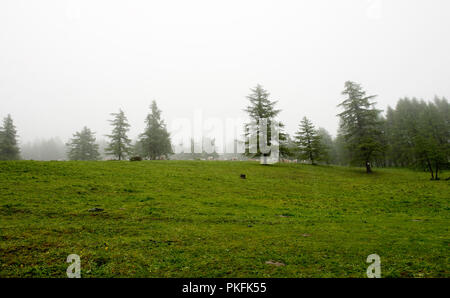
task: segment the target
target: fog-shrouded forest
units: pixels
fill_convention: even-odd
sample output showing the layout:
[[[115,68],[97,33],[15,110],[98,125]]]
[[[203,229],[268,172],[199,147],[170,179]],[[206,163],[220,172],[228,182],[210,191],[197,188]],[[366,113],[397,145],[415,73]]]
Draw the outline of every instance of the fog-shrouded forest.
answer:
[[[430,172],[431,179],[439,179],[440,172],[448,169],[450,164],[450,107],[447,98],[437,96],[431,100],[412,98],[400,98],[395,106],[382,111],[376,104],[376,95],[368,94],[359,83],[347,81],[342,92],[343,99],[337,103],[337,116],[341,124],[335,138],[330,133],[305,115],[299,122],[297,131],[292,136],[283,130],[282,119],[277,119],[280,111],[276,106],[278,102],[272,99],[269,92],[259,85],[251,89],[245,110],[250,118],[257,122],[264,118],[270,121],[279,121],[281,129],[279,141],[280,161],[287,162],[299,162],[315,164],[326,164],[364,166],[369,174],[373,167],[407,167]],[[21,133],[16,130],[11,115],[5,117],[0,132],[0,159],[5,160],[25,159],[30,160],[67,160],[152,159],[195,159],[208,160],[227,159],[231,160],[252,159],[261,155],[259,145],[255,154],[250,153],[249,147],[245,140],[241,140],[246,146],[245,152],[239,154],[235,151],[218,154],[215,138],[203,138],[198,142],[191,137],[187,152],[176,153],[160,109],[154,100],[145,121],[146,128],[135,141],[127,137],[130,125],[124,111],[120,109],[117,113],[111,113],[111,134],[103,136],[96,136],[95,131],[85,127],[74,133],[70,140],[64,141],[57,137],[49,139],[40,139],[22,144],[17,141]],[[249,126],[245,125],[244,130],[248,140]],[[202,148],[199,152],[193,147]]]

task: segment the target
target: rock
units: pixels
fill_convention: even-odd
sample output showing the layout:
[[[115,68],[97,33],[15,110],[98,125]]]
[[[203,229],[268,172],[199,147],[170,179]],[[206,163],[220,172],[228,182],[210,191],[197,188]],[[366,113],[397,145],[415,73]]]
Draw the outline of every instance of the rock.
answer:
[[[99,212],[104,211],[104,209],[98,208],[94,208],[87,210],[90,212]]]
[[[265,264],[277,266],[275,267],[284,266],[286,265],[283,263],[270,260],[268,261],[266,261]]]
[[[277,216],[280,217],[285,218],[292,217],[292,215],[286,214],[281,214]]]

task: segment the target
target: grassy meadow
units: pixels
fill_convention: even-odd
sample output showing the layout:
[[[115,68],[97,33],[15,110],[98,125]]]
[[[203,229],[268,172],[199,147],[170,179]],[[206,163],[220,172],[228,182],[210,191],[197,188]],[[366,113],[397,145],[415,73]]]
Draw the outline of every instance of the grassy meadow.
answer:
[[[0,277],[66,277],[66,259],[69,254],[81,255],[81,277],[366,277],[366,256],[375,253],[381,256],[381,277],[450,277],[449,261],[450,181],[429,181],[429,174],[405,169],[377,169],[369,176],[360,168],[287,164],[262,166],[254,162],[189,161],[147,161],[55,162],[18,161],[0,163]],[[248,179],[241,179],[239,174],[246,174]],[[99,207],[102,211],[89,211]]]

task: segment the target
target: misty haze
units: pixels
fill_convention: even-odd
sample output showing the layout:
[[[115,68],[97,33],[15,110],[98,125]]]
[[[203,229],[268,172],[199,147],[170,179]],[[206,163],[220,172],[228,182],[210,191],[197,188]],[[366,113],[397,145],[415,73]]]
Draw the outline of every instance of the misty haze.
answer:
[[[233,278],[324,277],[391,278],[448,277],[450,173],[450,2],[445,0],[318,0],[314,1],[266,0],[168,0],[164,1],[82,0],[1,0],[0,5],[0,240],[0,277],[134,277]],[[172,287],[175,294],[220,291],[213,286],[197,287],[191,283]],[[269,283],[251,290],[260,294],[274,285]]]

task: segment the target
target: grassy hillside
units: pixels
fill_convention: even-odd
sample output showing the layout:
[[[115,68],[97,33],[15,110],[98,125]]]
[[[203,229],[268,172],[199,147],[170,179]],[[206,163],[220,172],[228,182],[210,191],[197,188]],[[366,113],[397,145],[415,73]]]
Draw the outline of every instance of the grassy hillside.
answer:
[[[67,257],[71,253],[80,254],[82,277],[365,277],[367,256],[374,253],[381,256],[382,277],[449,277],[449,209],[450,185],[448,181],[429,181],[428,174],[398,169],[377,169],[373,175],[366,175],[363,169],[287,164],[264,166],[251,162],[153,161],[136,162],[0,162],[0,277],[66,277]],[[105,210],[98,212],[88,211],[96,207]],[[240,179],[240,174],[246,174],[248,179]],[[265,263],[278,262],[280,266]]]

